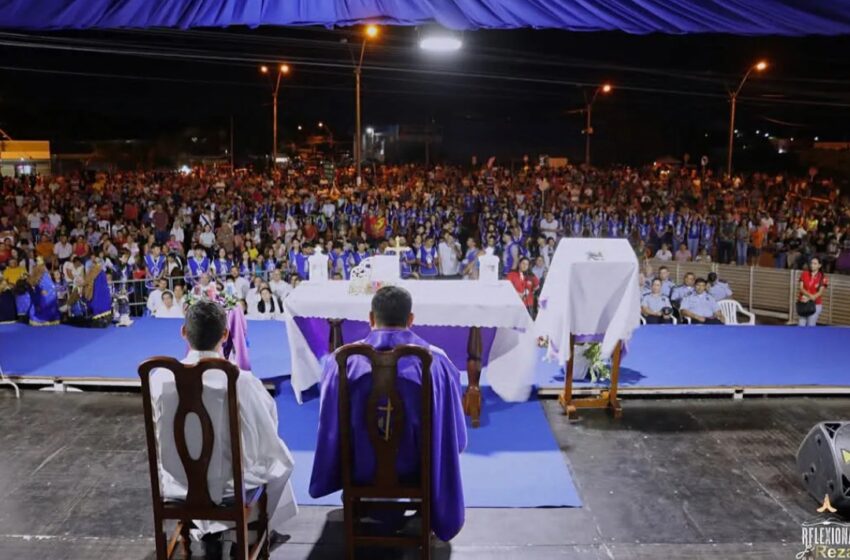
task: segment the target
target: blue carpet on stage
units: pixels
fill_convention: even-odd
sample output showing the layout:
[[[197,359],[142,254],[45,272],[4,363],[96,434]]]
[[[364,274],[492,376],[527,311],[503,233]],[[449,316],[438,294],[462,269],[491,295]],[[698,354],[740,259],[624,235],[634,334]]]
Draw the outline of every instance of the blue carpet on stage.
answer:
[[[468,447],[460,457],[466,507],[580,507],[581,503],[567,467],[565,456],[560,450],[550,429],[540,402],[535,399],[522,403],[505,403],[487,388],[483,388],[484,403],[481,428],[468,430]],[[293,485],[298,503],[302,505],[341,505],[339,493],[317,499],[310,498],[308,491],[314,456],[319,415],[319,402],[317,389],[311,390],[303,405],[296,404],[289,381],[280,383],[277,401],[279,416],[279,433],[293,453],[296,465],[293,477]]]
[[[846,364],[850,353],[850,329],[839,327],[800,328],[780,326],[733,327],[713,326],[696,327],[659,325],[643,327],[635,332],[622,363],[621,386],[628,387],[793,386],[798,385],[850,385]],[[129,328],[86,329],[61,325],[37,328],[19,324],[0,325],[0,365],[6,373],[47,377],[135,379],[138,363],[152,355],[185,356],[186,346],[179,334],[181,320],[148,318],[138,320]],[[290,374],[290,355],[284,323],[275,321],[249,321],[250,357],[255,374],[265,380]],[[563,384],[563,373],[558,366],[541,360],[537,368],[537,384],[541,387],[555,387]]]
[[[850,355],[850,328],[840,327],[803,328],[782,326],[711,326],[656,325],[639,328],[629,342],[627,354],[621,362],[620,387],[673,387],[850,385],[850,371],[847,366]],[[537,369],[537,383],[540,388],[563,387],[564,373],[556,364],[541,362]]]
[[[183,320],[144,318],[136,320],[131,327],[95,329],[66,326],[32,327],[22,324],[0,325],[0,365],[7,374],[58,377],[130,378],[137,380],[137,369],[140,362],[158,354],[183,359],[188,349],[180,334]],[[290,358],[285,325],[277,321],[250,321],[248,334],[251,365],[255,374],[264,379],[288,375],[290,371]]]

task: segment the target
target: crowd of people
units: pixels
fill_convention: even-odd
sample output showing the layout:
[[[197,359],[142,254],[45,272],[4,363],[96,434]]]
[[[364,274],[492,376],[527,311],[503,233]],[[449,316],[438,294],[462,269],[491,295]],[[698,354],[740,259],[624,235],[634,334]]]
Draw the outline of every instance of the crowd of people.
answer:
[[[767,252],[776,267],[801,268],[816,256],[826,272],[850,272],[850,204],[831,181],[758,174],[723,179],[688,168],[633,168],[525,167],[514,172],[494,166],[472,169],[403,165],[367,170],[359,187],[350,169],[339,169],[331,180],[319,169],[282,169],[275,173],[233,172],[130,172],[60,176],[3,177],[0,181],[0,291],[37,296],[33,281],[37,269],[53,283],[64,316],[72,311],[73,294],[91,290],[93,269],[103,273],[114,296],[121,296],[133,315],[178,316],[190,296],[213,291],[238,298],[249,315],[277,318],[282,312],[282,300],[295,283],[309,276],[308,257],[317,250],[328,254],[331,278],[345,278],[365,258],[393,246],[400,249],[403,278],[477,277],[479,255],[488,250],[500,256],[503,275],[512,281],[531,311],[560,237],[617,237],[629,239],[639,256],[665,260],[763,265]]]

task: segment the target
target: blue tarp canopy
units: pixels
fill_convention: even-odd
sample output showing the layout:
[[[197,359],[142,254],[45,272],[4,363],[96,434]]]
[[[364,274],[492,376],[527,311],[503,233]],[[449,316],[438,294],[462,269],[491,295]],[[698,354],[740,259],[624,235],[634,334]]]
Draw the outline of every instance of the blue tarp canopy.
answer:
[[[435,22],[452,29],[552,28],[579,31],[605,31],[616,30],[639,34],[655,32],[670,33],[700,33],[713,32],[746,35],[833,35],[850,33],[850,0],[0,0],[0,27],[24,29],[146,28],[163,27],[175,28],[277,25],[282,26],[318,25],[322,26],[349,25],[366,22],[402,25],[412,25]]]

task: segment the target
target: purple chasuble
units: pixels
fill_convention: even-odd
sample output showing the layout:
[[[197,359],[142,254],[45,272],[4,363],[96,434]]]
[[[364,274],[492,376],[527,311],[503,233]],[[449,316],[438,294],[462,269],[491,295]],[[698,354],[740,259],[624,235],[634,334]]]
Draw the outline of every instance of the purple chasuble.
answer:
[[[431,520],[433,532],[445,542],[458,534],[464,523],[464,505],[459,454],[466,448],[467,439],[465,418],[462,409],[459,371],[439,348],[432,346],[409,330],[374,330],[362,341],[378,350],[389,350],[399,345],[410,344],[429,348],[433,354],[431,370],[433,391],[432,444],[432,501]],[[335,357],[329,357],[325,363],[321,383],[320,415],[317,446],[309,491],[311,496],[317,498],[340,490],[342,485],[338,408],[338,369]],[[352,417],[353,479],[357,484],[370,483],[374,477],[376,464],[374,451],[368,436],[365,408],[371,388],[370,364],[363,356],[349,357],[348,375]],[[406,357],[399,361],[397,389],[404,404],[404,424],[397,464],[397,471],[402,481],[416,479],[420,462],[418,437],[420,420],[421,367],[418,358]]]

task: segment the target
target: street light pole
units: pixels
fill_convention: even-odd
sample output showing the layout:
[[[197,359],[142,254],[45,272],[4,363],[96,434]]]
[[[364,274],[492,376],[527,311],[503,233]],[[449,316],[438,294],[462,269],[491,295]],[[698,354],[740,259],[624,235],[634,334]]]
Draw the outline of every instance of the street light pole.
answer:
[[[591,140],[591,136],[593,132],[592,127],[592,101],[586,105],[586,125],[585,132],[586,136],[585,157],[585,164],[588,168],[590,165],[590,158]]]
[[[281,64],[278,68],[277,76],[274,87],[272,91],[272,105],[273,109],[272,124],[273,133],[272,162],[271,169],[275,171],[277,164],[278,134],[278,108],[279,90],[282,76],[289,73],[290,67],[286,64]],[[261,73],[268,74],[269,70],[267,66],[264,65],[260,67]]]
[[[749,77],[754,70],[760,72],[767,68],[767,62],[763,61],[762,60],[750,67],[743,77],[736,90],[729,91],[730,101],[730,119],[728,140],[727,161],[727,167],[726,172],[727,176],[731,178],[732,174],[733,149],[734,143],[734,133],[736,113],[736,106],[738,96]]]
[[[356,85],[355,90],[356,101],[354,154],[356,170],[356,183],[359,187],[362,181],[361,172],[362,137],[361,134],[361,71],[368,39],[377,37],[378,33],[378,28],[374,25],[366,26],[365,35],[362,42],[359,60],[354,69]]]
[[[590,164],[591,137],[593,133],[592,122],[592,111],[593,105],[597,97],[600,92],[606,94],[612,92],[612,86],[609,84],[604,84],[598,87],[597,87],[592,96],[588,100],[587,92],[584,92],[586,104],[585,108],[586,118],[586,126],[584,131],[586,136],[585,155],[585,166],[589,168]]]

